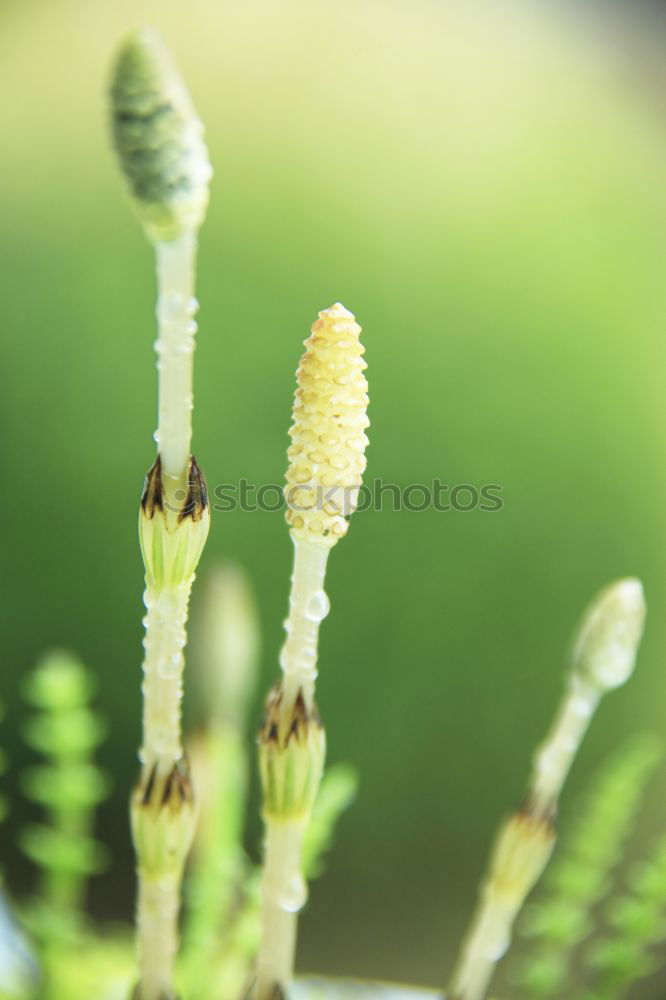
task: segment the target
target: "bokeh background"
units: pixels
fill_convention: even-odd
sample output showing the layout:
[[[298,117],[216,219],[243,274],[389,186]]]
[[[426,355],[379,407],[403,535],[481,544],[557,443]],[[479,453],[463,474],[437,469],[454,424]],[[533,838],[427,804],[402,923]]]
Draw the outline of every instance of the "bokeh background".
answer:
[[[439,984],[461,935],[495,823],[520,797],[533,745],[541,737],[559,693],[564,650],[581,607],[608,579],[635,573],[645,581],[651,614],[638,670],[630,685],[605,703],[571,778],[562,820],[575,813],[576,795],[612,747],[638,729],[663,730],[666,717],[666,575],[664,566],[666,309],[666,28],[658,5],[379,0],[246,0],[242,3],[152,0],[4,0],[0,12],[0,212],[2,500],[2,699],[10,710],[0,737],[13,762],[3,788],[13,790],[29,752],[20,745],[20,680],[46,647],[71,646],[94,669],[110,734],[101,756],[116,785],[100,817],[99,835],[114,847],[113,868],[93,882],[89,907],[99,918],[130,918],[133,889],[126,807],[139,734],[142,571],[134,525],[142,478],[153,457],[155,402],[152,256],[129,206],[109,148],[105,91],[110,58],[123,33],[142,23],[155,23],[172,46],[206,125],[215,172],[209,216],[201,235],[194,447],[211,484],[282,481],[295,371],[303,340],[318,310],[341,299],[364,325],[371,397],[368,477],[395,483],[502,484],[501,512],[371,511],[358,514],[330,561],[331,614],[322,628],[320,702],[329,733],[330,759],[355,761],[361,773],[360,797],[341,825],[336,849],[303,918],[298,964],[305,969]],[[263,634],[261,692],[275,675],[290,569],[290,541],[281,514],[236,511],[216,516],[201,571],[225,556],[244,564],[256,590]],[[32,876],[13,843],[30,809],[19,804],[0,833],[11,888],[28,893]],[[651,787],[636,845],[648,844],[666,825],[663,772]],[[255,782],[246,841],[256,856],[260,839]],[[654,979],[645,996],[664,993]]]

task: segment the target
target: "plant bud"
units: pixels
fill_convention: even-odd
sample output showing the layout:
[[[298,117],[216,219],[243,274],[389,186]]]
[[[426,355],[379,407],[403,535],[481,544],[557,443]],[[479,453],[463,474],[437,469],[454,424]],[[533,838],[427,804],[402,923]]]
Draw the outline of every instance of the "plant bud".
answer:
[[[349,517],[356,508],[358,493],[366,463],[365,458],[368,396],[363,347],[358,339],[361,329],[350,312],[338,303],[320,313],[305,344],[306,349],[297,372],[298,385],[293,410],[293,423],[289,433],[293,441],[288,451],[289,464],[285,494],[288,508],[286,518],[294,537],[316,541],[331,546],[346,533]]]
[[[143,29],[128,38],[118,53],[111,85],[111,124],[114,145],[138,213],[149,237],[156,241],[171,241],[186,231],[195,231],[203,221],[208,202],[208,186],[212,171],[203,137],[203,128],[179,73],[158,33],[153,29]]]
[[[161,771],[158,763],[154,764],[134,792],[131,804],[131,824],[138,865],[141,872],[146,878],[180,877],[194,835],[196,823],[196,812],[188,764],[184,757],[165,773]]]
[[[308,714],[301,691],[290,709],[286,704],[280,686],[270,693],[259,737],[259,759],[263,793],[263,815],[266,820],[308,820],[320,785],[325,755],[325,734],[315,710]]]
[[[145,480],[139,519],[139,536],[146,573],[146,586],[156,588],[175,587],[191,581],[199,561],[209,531],[210,513],[205,479],[193,456],[190,458],[189,473],[185,488],[176,492],[167,500],[159,455]]]
[[[642,635],[646,611],[643,589],[640,580],[633,578],[625,578],[610,584],[599,593],[585,612],[575,638],[572,654],[572,675],[585,682],[590,683],[601,692],[615,688],[626,682],[633,672],[637,651]]]
[[[531,890],[542,873],[551,855],[555,840],[555,832],[549,820],[523,809],[507,819],[499,831],[494,845],[489,874],[484,889],[496,898],[515,901],[520,905]]]

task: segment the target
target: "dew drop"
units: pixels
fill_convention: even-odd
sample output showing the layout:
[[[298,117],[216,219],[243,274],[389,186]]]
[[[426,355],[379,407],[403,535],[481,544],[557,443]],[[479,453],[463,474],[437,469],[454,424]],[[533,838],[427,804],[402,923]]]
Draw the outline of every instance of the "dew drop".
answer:
[[[310,621],[315,622],[319,622],[323,620],[329,612],[330,608],[330,603],[328,597],[322,589],[313,593],[308,600],[305,609],[305,617]]]
[[[288,912],[298,912],[304,905],[307,899],[307,890],[305,882],[300,873],[296,873],[291,878],[279,898],[279,904],[282,909]]]
[[[286,645],[281,650],[279,656],[279,665],[283,672],[287,675],[294,669],[291,657]]]
[[[571,705],[572,711],[583,718],[589,718],[593,713],[594,704],[591,704],[589,699],[581,696],[574,699],[572,699]]]

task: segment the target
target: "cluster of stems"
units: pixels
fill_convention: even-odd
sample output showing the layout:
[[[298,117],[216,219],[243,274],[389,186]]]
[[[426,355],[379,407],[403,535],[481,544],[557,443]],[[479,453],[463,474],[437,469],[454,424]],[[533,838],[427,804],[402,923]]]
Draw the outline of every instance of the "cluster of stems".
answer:
[[[182,81],[156,33],[145,30],[129,38],[118,54],[112,81],[112,128],[115,147],[141,222],[155,249],[158,291],[157,310],[158,404],[157,457],[147,476],[140,507],[139,533],[146,574],[143,680],[143,732],[140,779],[131,800],[131,822],[137,858],[138,894],[137,906],[138,1000],[171,1000],[175,997],[174,974],[183,868],[194,835],[195,807],[188,763],[182,746],[181,707],[188,607],[195,571],[208,533],[209,511],[205,480],[191,452],[192,420],[192,362],[196,329],[194,283],[198,229],[205,215],[211,171],[199,121]]]
[[[206,211],[211,171],[200,123],[182,81],[157,35],[147,30],[130,37],[118,55],[111,89],[113,140],[140,219],[155,249],[157,276],[158,455],[145,480],[138,528],[146,574],[141,773],[130,807],[138,877],[137,932],[139,965],[136,1000],[173,1000],[182,875],[195,830],[196,814],[189,767],[182,743],[181,708],[188,605],[196,569],[208,534],[209,512],[205,480],[191,452],[192,364],[196,329],[194,287],[198,230]],[[285,641],[280,658],[281,678],[269,696],[258,742],[265,828],[260,945],[255,988],[256,1000],[285,998],[293,975],[298,913],[308,896],[303,873],[303,846],[324,767],[325,737],[315,702],[319,625],[330,609],[324,585],[329,550],[346,533],[365,467],[367,388],[359,326],[351,313],[338,303],[318,314],[298,370],[286,485],[287,519],[295,550]],[[627,578],[605,589],[590,607],[577,634],[564,697],[549,734],[537,752],[525,804],[499,827],[479,903],[452,979],[449,1000],[483,1000],[496,964],[508,947],[514,918],[549,860],[555,841],[554,819],[560,792],[591,718],[603,694],[631,675],[645,615],[640,582]]]
[[[597,596],[583,617],[574,641],[564,694],[550,731],[537,751],[524,805],[501,825],[495,840],[488,869],[481,886],[479,903],[464,941],[448,995],[450,1000],[483,1000],[498,962],[508,949],[515,917],[549,861],[555,842],[555,819],[560,793],[579,747],[602,696],[625,682],[632,674],[644,624],[645,610],[642,586],[637,579],[627,578],[610,585]]]
[[[195,327],[194,277],[198,228],[206,211],[210,170],[201,126],[184,85],[156,34],[146,30],[130,38],[118,54],[111,91],[113,140],[140,219],[156,252],[159,398],[156,461],[147,475],[140,510],[140,541],[146,571],[142,767],[130,808],[138,877],[137,930],[139,971],[136,1000],[171,1000],[175,997],[174,972],[182,874],[195,829],[195,811],[190,772],[181,737],[181,704],[188,604],[195,571],[207,536],[209,516],[205,482],[191,451],[192,369]],[[329,610],[323,582],[329,549],[345,534],[365,465],[367,389],[358,326],[348,310],[338,304],[319,314],[299,367],[287,480],[288,519],[295,551],[287,635],[280,661],[284,677],[271,694],[259,743],[266,833],[262,886],[261,942],[256,991],[260,1000],[284,995],[292,976],[296,936],[296,915],[307,897],[302,871],[304,838],[323,770],[325,741],[314,699],[319,624]]]
[[[287,519],[295,550],[285,641],[280,658],[282,677],[269,696],[259,741],[265,843],[262,889],[261,936],[256,985],[256,1000],[275,1000],[285,996],[293,975],[298,913],[306,901],[307,890],[303,874],[303,844],[323,769],[326,739],[314,703],[319,625],[330,609],[323,585],[330,548],[344,535],[355,504],[365,464],[367,392],[360,329],[351,313],[338,303],[320,313],[305,344],[306,350],[298,370],[286,487]]]

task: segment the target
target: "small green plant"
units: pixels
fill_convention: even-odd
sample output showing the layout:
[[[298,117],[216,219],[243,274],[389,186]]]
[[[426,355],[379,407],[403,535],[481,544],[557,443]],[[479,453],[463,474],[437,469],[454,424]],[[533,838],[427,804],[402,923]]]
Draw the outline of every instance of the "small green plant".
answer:
[[[87,878],[103,867],[107,856],[105,847],[93,837],[94,808],[107,796],[109,784],[105,775],[94,762],[94,753],[106,730],[99,716],[89,705],[95,687],[89,671],[69,653],[61,651],[49,654],[26,680],[23,693],[34,711],[25,726],[25,740],[41,757],[43,762],[28,769],[21,777],[25,794],[42,808],[44,819],[23,829],[19,840],[23,851],[37,865],[40,875],[37,898],[25,908],[23,918],[40,948],[42,982],[41,995],[49,998],[62,996],[60,953],[77,945],[85,931],[83,908]]]
[[[88,880],[107,860],[107,850],[94,839],[94,811],[109,791],[109,782],[92,757],[106,729],[90,702],[95,687],[90,672],[68,652],[48,654],[26,681],[24,694],[31,710],[25,726],[26,739],[44,761],[27,770],[22,783],[27,796],[39,804],[44,820],[23,830],[20,843],[35,865],[39,876],[35,898],[7,910],[0,899],[0,996],[5,1000],[88,1000],[91,995],[104,1000],[127,1000],[132,977],[133,947],[128,927],[93,928],[83,913]],[[239,569],[225,567],[212,574],[204,594],[207,611],[200,624],[198,682],[202,690],[203,720],[192,740],[192,767],[200,788],[201,810],[186,884],[183,944],[178,980],[183,997],[207,999],[242,996],[257,954],[260,931],[260,868],[245,853],[241,844],[245,803],[247,705],[255,683],[258,631],[249,587]],[[309,878],[320,874],[335,824],[355,793],[356,777],[348,766],[332,767],[323,781],[304,848],[304,868]]]
[[[632,674],[644,624],[645,607],[641,583],[634,579],[619,580],[601,592],[585,612],[574,639],[563,697],[551,729],[536,754],[524,805],[501,826],[496,838],[487,875],[482,883],[479,904],[464,942],[451,984],[450,1000],[483,1000],[498,961],[509,948],[513,923],[525,900],[546,867],[555,843],[554,820],[562,788],[591,719],[603,695],[626,682]]]
[[[609,893],[614,869],[622,860],[626,843],[635,820],[645,786],[660,757],[659,743],[655,738],[645,735],[634,739],[614,753],[597,777],[587,802],[583,804],[579,817],[566,836],[562,849],[546,879],[544,889],[537,902],[527,910],[522,925],[522,932],[530,941],[530,948],[515,974],[516,985],[522,988],[526,997],[551,998],[575,992],[575,959],[577,948],[594,933],[596,926],[596,907]]]
[[[663,942],[666,931],[666,841],[662,837],[652,857],[636,866],[630,875],[627,888],[613,896],[606,907],[606,934],[589,949],[585,957],[589,973],[590,989],[579,993],[580,1000],[619,1000],[627,995],[627,990],[636,982],[658,969],[662,963],[655,949]]]
[[[69,924],[74,925],[80,913],[86,878],[101,868],[105,858],[104,847],[91,837],[94,808],[106,797],[108,784],[106,777],[94,763],[93,755],[104,734],[105,726],[88,704],[94,689],[90,673],[68,653],[58,652],[49,655],[35,670],[25,684],[25,697],[36,711],[25,726],[25,741],[43,757],[45,762],[29,769],[23,775],[23,786],[27,797],[38,803],[45,810],[45,823],[28,826],[22,833],[21,844],[26,854],[37,863],[42,874],[41,900]]]

